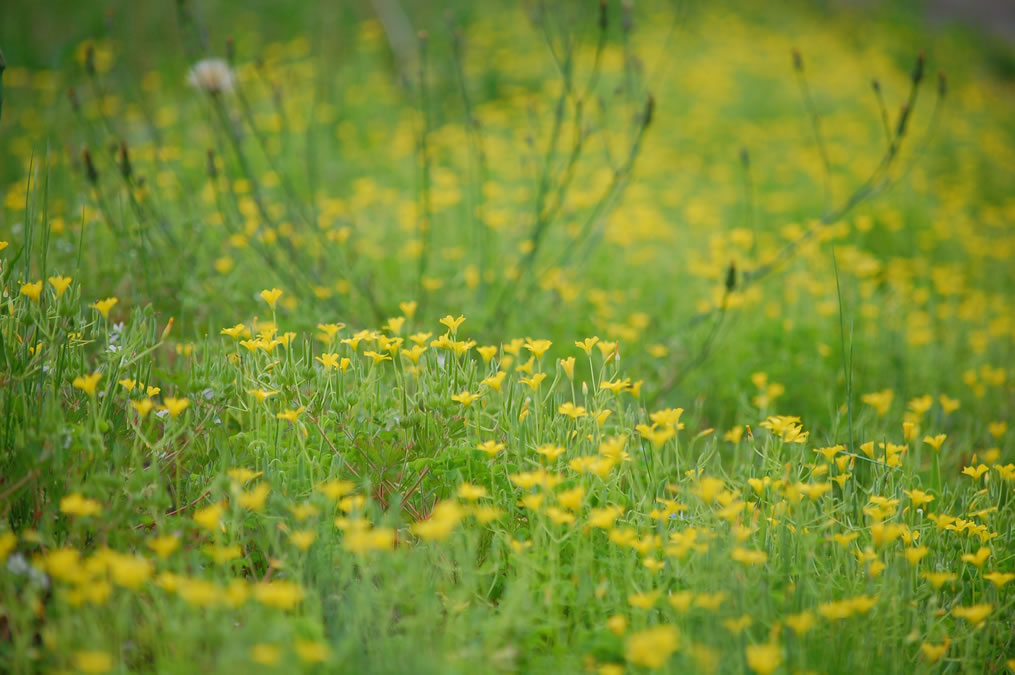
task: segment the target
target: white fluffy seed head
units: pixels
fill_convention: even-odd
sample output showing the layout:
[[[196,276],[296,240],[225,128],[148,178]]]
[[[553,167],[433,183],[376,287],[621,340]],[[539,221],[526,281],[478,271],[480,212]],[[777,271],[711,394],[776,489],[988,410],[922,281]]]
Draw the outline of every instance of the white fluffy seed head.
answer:
[[[234,77],[229,65],[221,59],[206,59],[195,63],[187,74],[187,81],[190,86],[207,92],[211,94],[227,93],[232,91],[234,87]]]

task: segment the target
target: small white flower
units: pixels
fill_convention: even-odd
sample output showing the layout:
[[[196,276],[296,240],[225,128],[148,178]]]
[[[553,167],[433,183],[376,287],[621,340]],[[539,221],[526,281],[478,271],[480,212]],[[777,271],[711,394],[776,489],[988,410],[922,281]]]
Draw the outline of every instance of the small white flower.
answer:
[[[221,59],[206,59],[195,63],[187,74],[187,81],[190,86],[212,94],[227,93],[232,91],[234,87],[234,77],[229,65]]]

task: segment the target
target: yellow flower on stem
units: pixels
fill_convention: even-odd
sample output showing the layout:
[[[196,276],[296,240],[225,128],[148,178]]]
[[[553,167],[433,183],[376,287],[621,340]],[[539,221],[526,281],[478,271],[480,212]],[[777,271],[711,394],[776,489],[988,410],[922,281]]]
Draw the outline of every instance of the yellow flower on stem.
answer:
[[[43,286],[43,282],[41,280],[36,282],[22,284],[20,288],[20,293],[28,298],[32,301],[38,303],[40,298]]]
[[[262,389],[253,389],[249,390],[246,390],[246,393],[252,395],[261,403],[271,396],[277,395],[278,392],[275,392]]]
[[[295,424],[300,414],[305,410],[305,406],[301,406],[300,408],[294,410],[290,409],[276,414],[276,419],[283,419]]]
[[[475,394],[464,391],[462,393],[450,396],[452,400],[460,403],[466,407],[470,406],[473,402],[479,398],[481,394],[475,393]]]
[[[176,418],[190,405],[190,401],[186,398],[178,398],[168,397],[163,399],[163,405],[165,410],[167,410],[172,418]]]
[[[145,418],[150,411],[154,408],[154,403],[149,397],[138,401],[130,401],[130,405],[134,408],[140,418]]]
[[[452,336],[457,335],[457,328],[466,320],[463,314],[456,318],[449,314],[438,321],[447,327]]]
[[[226,335],[236,340],[243,338],[249,338],[251,335],[250,329],[245,325],[240,323],[230,328],[225,328],[220,331],[220,334]]]
[[[175,551],[179,546],[180,542],[177,536],[171,534],[156,537],[148,541],[146,545],[150,549],[160,558],[165,559]]]
[[[760,675],[767,675],[775,671],[781,664],[783,660],[783,650],[779,645],[772,643],[766,643],[758,645],[748,645],[746,649],[746,660],[749,668]]]
[[[933,447],[935,451],[939,451],[943,443],[947,437],[945,434],[938,434],[935,436],[924,436],[923,442]]]
[[[575,341],[575,345],[580,348],[585,352],[587,356],[591,356],[592,348],[599,342],[599,338],[597,336],[593,336],[582,341]]]
[[[541,359],[542,357],[552,344],[550,340],[543,339],[535,340],[527,339],[526,341],[525,348],[535,355],[536,359]]]
[[[373,364],[376,365],[386,360],[391,360],[390,356],[385,354],[381,354],[377,352],[373,351],[365,351],[363,355],[369,357],[373,360]]]
[[[993,605],[988,603],[983,603],[974,605],[954,607],[952,611],[953,616],[964,619],[976,626],[981,625],[989,614],[993,611]]]
[[[99,515],[103,512],[101,505],[98,501],[84,497],[78,493],[73,493],[62,498],[59,507],[61,512],[68,515],[79,517],[85,517]]]
[[[83,391],[88,395],[94,397],[98,383],[102,376],[101,370],[89,375],[79,376],[75,377],[72,383],[74,387]]]
[[[519,379],[520,382],[529,386],[534,391],[538,390],[542,381],[546,378],[546,373],[538,372],[529,377],[524,377]]]
[[[1011,573],[1005,573],[994,571],[994,572],[983,574],[983,578],[993,583],[995,587],[1000,588],[1015,579],[1015,574]]]
[[[503,450],[505,447],[504,443],[499,443],[493,440],[487,440],[476,446],[476,449],[487,453],[491,458]]]
[[[58,298],[62,296],[72,282],[72,278],[58,275],[56,276],[52,276],[48,278],[49,283],[54,287],[56,294]]]
[[[104,673],[113,669],[114,663],[112,656],[106,652],[93,650],[75,651],[73,659],[75,669],[83,673]]]
[[[679,630],[673,625],[659,625],[630,635],[625,644],[625,655],[627,660],[633,664],[653,669],[662,668],[668,661],[679,645]]]
[[[327,370],[338,369],[340,356],[335,353],[326,353],[314,358],[316,358]]]
[[[273,288],[270,290],[262,290],[259,295],[269,306],[273,310],[274,310],[279,299],[283,295],[283,291],[277,288]]]
[[[413,318],[418,306],[418,302],[414,300],[412,301],[405,301],[399,303],[399,308],[406,317],[410,319]]]
[[[583,406],[576,406],[571,402],[565,402],[559,406],[558,411],[560,414],[565,415],[575,420],[582,417],[586,417],[588,414],[586,408]]]
[[[559,359],[558,362],[561,368],[569,380],[573,380],[576,361],[575,357],[572,356],[565,359]]]
[[[108,319],[109,312],[118,302],[117,297],[110,297],[105,299],[97,301],[88,307],[97,309],[104,319]]]

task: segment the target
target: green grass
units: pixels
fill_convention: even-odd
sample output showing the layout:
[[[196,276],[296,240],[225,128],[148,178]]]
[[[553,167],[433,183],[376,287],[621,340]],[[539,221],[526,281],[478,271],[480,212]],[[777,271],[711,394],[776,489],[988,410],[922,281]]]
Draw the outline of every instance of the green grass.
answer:
[[[649,3],[630,14],[608,2],[605,17],[576,4],[525,12],[508,4],[418,9],[379,23],[368,4],[326,12],[315,6],[180,4],[113,5],[108,19],[91,7],[0,9],[3,88],[0,215],[0,561],[0,665],[4,671],[640,672],[657,668],[671,672],[998,672],[1013,669],[1012,439],[1013,236],[1011,50],[955,28],[931,30],[908,5],[872,14]],[[185,84],[198,59],[225,56],[233,35],[235,90],[213,94]]]

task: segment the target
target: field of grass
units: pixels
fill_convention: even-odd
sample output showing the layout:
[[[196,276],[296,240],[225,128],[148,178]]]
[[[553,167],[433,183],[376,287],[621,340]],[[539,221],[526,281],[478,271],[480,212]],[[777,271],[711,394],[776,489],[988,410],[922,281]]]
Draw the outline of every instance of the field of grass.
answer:
[[[855,13],[837,5],[650,2],[408,3],[385,0],[326,9],[313,3],[119,2],[0,8],[0,672],[698,673],[1015,672],[1015,443],[1009,424],[1015,394],[1015,50],[959,28],[926,26],[915,4]]]

